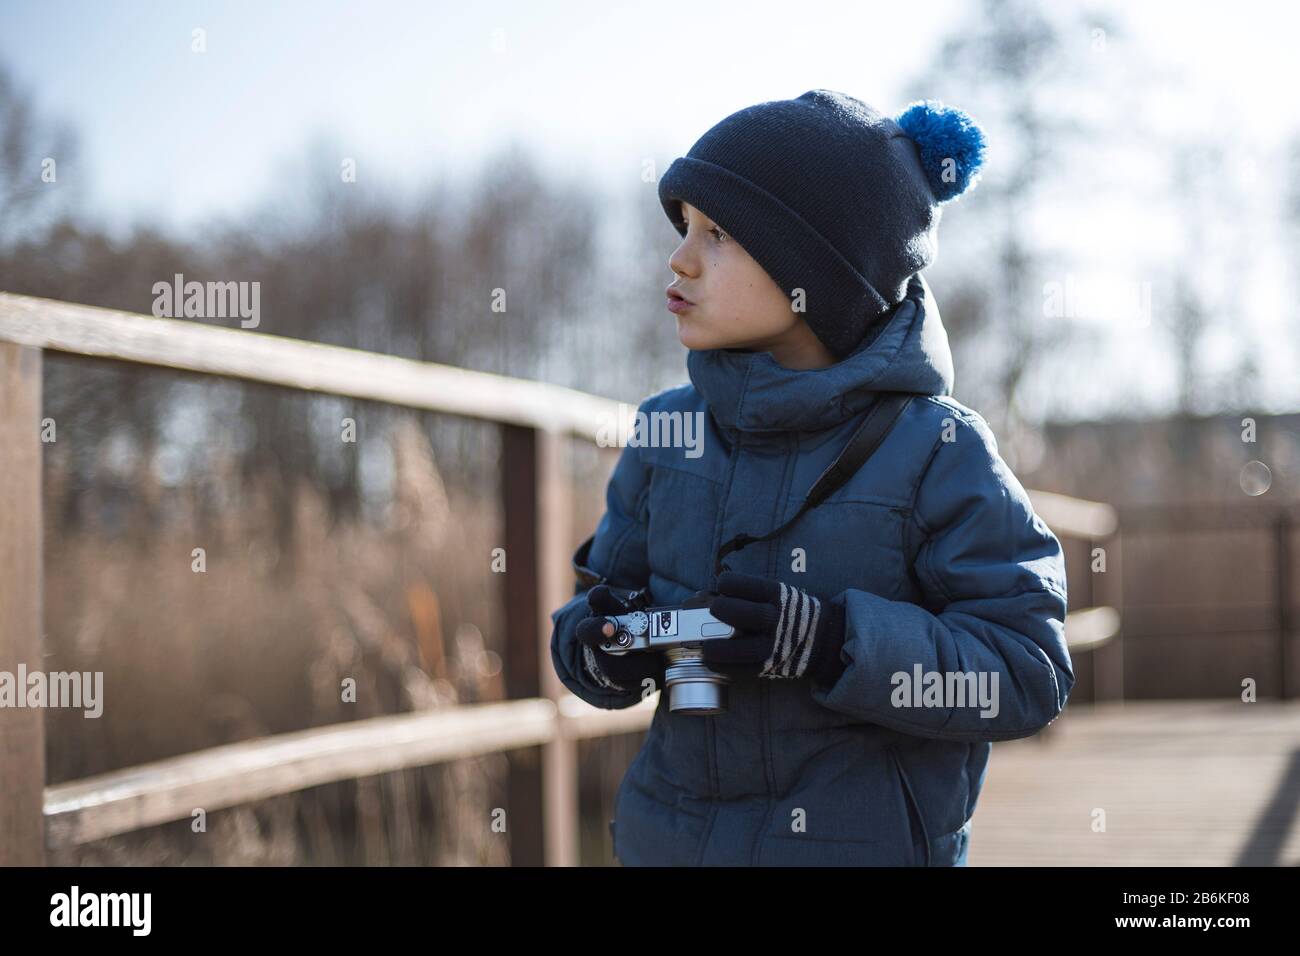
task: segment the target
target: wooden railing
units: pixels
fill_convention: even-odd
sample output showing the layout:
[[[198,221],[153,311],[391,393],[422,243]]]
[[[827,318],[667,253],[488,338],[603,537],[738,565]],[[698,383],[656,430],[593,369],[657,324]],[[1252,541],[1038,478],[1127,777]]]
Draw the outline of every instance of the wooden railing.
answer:
[[[550,612],[573,596],[570,492],[566,467],[570,436],[593,442],[630,410],[618,403],[558,386],[269,335],[0,292],[0,671],[39,670],[42,656],[41,388],[43,351],[49,350],[254,381],[493,421],[503,427],[503,499],[510,582],[504,592],[506,701],[377,718],[241,742],[52,786],[45,786],[43,711],[31,708],[0,708],[0,865],[42,864],[47,851],[191,816],[193,808],[220,809],[327,783],[494,752],[509,755],[510,854],[513,864],[577,864],[577,740],[642,730],[648,726],[658,698],[618,711],[597,710],[567,692],[554,673],[549,656]],[[1116,535],[1114,510],[1105,505],[1031,491],[1036,511],[1060,535],[1100,541]],[[1068,616],[1067,636],[1075,652],[1101,646],[1118,632],[1117,598]],[[540,746],[541,761],[528,758]]]

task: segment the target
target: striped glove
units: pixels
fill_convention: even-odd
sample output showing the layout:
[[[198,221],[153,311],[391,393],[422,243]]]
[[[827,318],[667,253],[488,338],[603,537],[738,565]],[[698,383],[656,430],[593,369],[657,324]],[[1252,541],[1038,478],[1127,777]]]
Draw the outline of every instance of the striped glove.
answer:
[[[839,654],[846,638],[843,607],[822,601],[810,593],[775,580],[729,571],[718,575],[716,593],[710,604],[710,614],[736,628],[738,633],[730,639],[705,641],[701,644],[704,661],[712,669],[724,674],[751,675],[775,679],[808,677],[825,686],[834,685],[846,667]]]

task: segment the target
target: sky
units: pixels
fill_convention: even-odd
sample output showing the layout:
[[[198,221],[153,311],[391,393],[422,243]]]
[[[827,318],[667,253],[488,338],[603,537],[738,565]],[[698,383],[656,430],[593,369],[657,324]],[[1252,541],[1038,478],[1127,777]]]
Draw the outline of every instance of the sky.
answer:
[[[645,159],[666,163],[729,112],[762,100],[792,97],[816,86],[845,90],[883,107],[903,105],[901,86],[930,61],[944,32],[973,9],[967,0],[915,4],[753,0],[745,3],[495,2],[202,2],[198,0],[0,0],[0,56],[43,118],[67,122],[79,135],[86,216],[115,232],[145,221],[182,232],[256,206],[286,187],[313,138],[327,137],[367,175],[401,189],[471,169],[511,139],[525,143],[556,173],[583,177],[599,190],[640,175]],[[1276,7],[1246,1],[1223,6],[1146,2],[1098,5],[1119,12],[1132,34],[1131,53],[1186,75],[1162,120],[1250,144],[1264,155],[1300,127],[1300,98],[1291,93],[1292,37],[1286,29],[1267,29]],[[1268,341],[1282,335],[1290,298],[1282,283],[1251,284],[1253,327],[1241,333]],[[1116,231],[1114,218],[1096,210],[1071,227],[1072,240],[1086,251],[1125,242],[1151,247],[1141,224]],[[1289,382],[1267,395],[1265,405],[1275,410],[1300,408],[1300,396]],[[1277,274],[1286,267],[1276,237],[1262,237],[1264,268]],[[1294,351],[1264,349],[1276,379],[1294,367]],[[1120,336],[1116,363],[1136,349]],[[194,30],[203,30],[204,52],[194,51]]]
[[[116,224],[143,213],[181,225],[260,200],[313,134],[330,132],[366,166],[413,183],[437,169],[462,169],[511,136],[527,141],[559,169],[587,166],[594,175],[638,166],[642,157],[684,152],[698,134],[731,111],[764,99],[789,97],[817,86],[849,90],[873,103],[900,103],[899,83],[929,58],[948,22],[965,10],[961,0],[912,5],[801,1],[794,19],[788,2],[658,4],[606,2],[347,3],[154,0],[0,0],[0,55],[35,98],[39,114],[68,120],[81,135],[95,211]],[[1273,139],[1281,128],[1300,126],[1300,98],[1291,93],[1292,39],[1286,30],[1262,30],[1267,6],[1237,2],[1231,18],[1207,4],[1199,17],[1194,3],[1124,4],[1122,12],[1149,55],[1186,69],[1206,94],[1173,104],[1192,120],[1231,125],[1237,134]],[[206,31],[206,53],[192,52],[192,30]]]
[[[908,60],[927,50],[923,32],[864,61],[855,31],[812,29],[772,32],[780,4],[692,4],[679,10],[648,3],[365,3],[43,2],[4,0],[0,5],[0,55],[35,94],[40,114],[67,119],[81,134],[95,212],[114,225],[142,214],[179,226],[259,201],[314,134],[331,133],[363,171],[382,169],[385,179],[415,184],[440,170],[462,170],[511,137],[527,142],[555,169],[587,168],[592,176],[638,175],[642,157],[686,150],[693,138],[726,113],[762,99],[788,97],[817,85],[892,89]],[[191,52],[193,29],[206,31],[206,53]],[[710,47],[691,37],[726,37],[725,45]],[[858,13],[861,32],[873,29],[870,16]]]

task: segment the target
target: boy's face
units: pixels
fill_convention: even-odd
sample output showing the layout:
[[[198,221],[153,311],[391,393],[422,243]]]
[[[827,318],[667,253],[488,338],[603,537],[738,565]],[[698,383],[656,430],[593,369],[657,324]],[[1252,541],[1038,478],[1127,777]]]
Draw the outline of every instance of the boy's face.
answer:
[[[757,262],[733,238],[696,208],[682,201],[682,214],[687,224],[687,233],[671,256],[668,264],[677,277],[668,289],[680,293],[690,304],[686,306],[670,295],[667,303],[676,316],[679,339],[688,349],[746,348],[756,351],[771,351],[778,362],[789,367],[824,367],[836,361],[799,314],[792,310],[791,300]]]

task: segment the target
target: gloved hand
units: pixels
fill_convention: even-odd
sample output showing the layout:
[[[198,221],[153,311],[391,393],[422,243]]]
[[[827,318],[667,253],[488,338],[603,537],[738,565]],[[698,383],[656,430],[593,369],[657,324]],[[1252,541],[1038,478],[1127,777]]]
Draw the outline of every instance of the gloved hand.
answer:
[[[579,621],[574,634],[583,645],[584,666],[591,679],[601,687],[622,692],[642,691],[642,682],[647,676],[653,679],[657,688],[663,688],[666,660],[663,652],[633,651],[620,655],[608,654],[598,646],[614,634],[614,626],[603,620],[605,615],[624,614],[650,606],[648,593],[645,588],[631,593],[627,599],[622,598],[608,586],[601,584],[590,589],[587,600],[592,615]]]
[[[836,682],[846,668],[839,654],[846,638],[843,608],[820,600],[810,593],[778,581],[727,570],[718,576],[716,594],[710,601],[710,614],[738,629],[731,639],[706,641],[701,644],[704,662],[719,673],[774,678],[808,677],[828,687]]]

